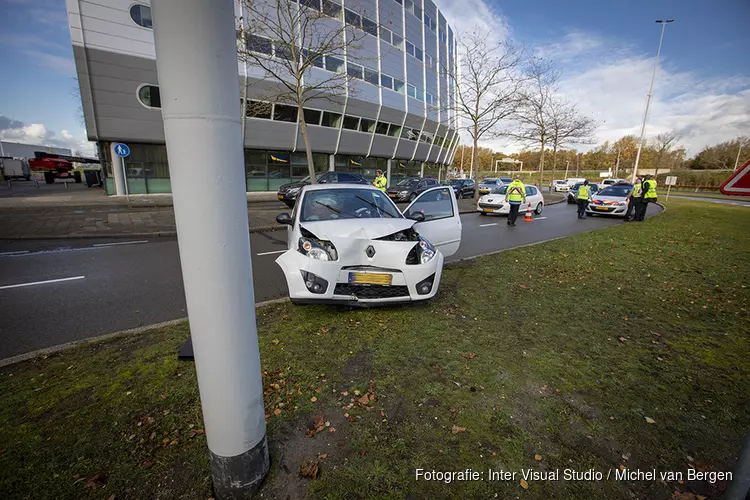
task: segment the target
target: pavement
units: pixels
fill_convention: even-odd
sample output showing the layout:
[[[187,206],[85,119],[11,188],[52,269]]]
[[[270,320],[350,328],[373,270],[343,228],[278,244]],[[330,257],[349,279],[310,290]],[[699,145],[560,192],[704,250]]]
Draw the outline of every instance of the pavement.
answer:
[[[0,359],[87,338],[187,317],[178,248],[176,238],[164,238],[40,240],[0,241]],[[483,216],[475,212],[461,215],[463,230],[461,247],[449,262],[621,224],[621,219],[600,217],[577,220],[575,206],[557,204],[549,207],[530,224],[521,222],[514,228],[507,227],[503,216]],[[286,229],[250,234],[256,302],[286,297],[286,279],[274,261],[286,248]],[[649,216],[662,209],[650,207]]]

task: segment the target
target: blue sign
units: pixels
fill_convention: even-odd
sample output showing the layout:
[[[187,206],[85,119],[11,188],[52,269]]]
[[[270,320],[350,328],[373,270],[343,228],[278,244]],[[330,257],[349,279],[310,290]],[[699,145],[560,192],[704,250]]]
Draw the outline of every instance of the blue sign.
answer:
[[[130,148],[126,144],[118,143],[114,145],[114,148],[115,154],[120,157],[126,157],[130,155]]]

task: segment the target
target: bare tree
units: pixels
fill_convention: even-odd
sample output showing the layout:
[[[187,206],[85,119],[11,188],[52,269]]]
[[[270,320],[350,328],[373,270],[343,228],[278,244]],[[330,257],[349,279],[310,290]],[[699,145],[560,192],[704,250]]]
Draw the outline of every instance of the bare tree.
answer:
[[[242,98],[245,105],[245,115],[264,115],[270,112],[270,101],[297,107],[297,119],[304,142],[311,184],[315,184],[316,179],[311,146],[303,108],[307,102],[323,99],[340,104],[343,95],[355,93],[351,83],[353,78],[344,66],[344,55],[350,61],[354,58],[352,53],[366,34],[362,29],[362,18],[347,18],[347,25],[343,21],[343,9],[337,4],[330,2],[317,3],[312,1],[298,3],[290,0],[242,0],[244,15],[238,22],[238,52],[240,60],[263,70],[265,74],[259,94],[268,102],[247,101],[247,80],[243,89]],[[330,71],[319,71],[324,67]],[[243,115],[243,137],[245,119]]]
[[[455,82],[457,98],[454,107],[455,113],[467,123],[463,128],[469,132],[473,142],[471,166],[479,166],[479,153],[478,142],[485,136],[497,137],[502,135],[498,130],[500,123],[514,114],[518,105],[518,93],[522,80],[517,70],[522,58],[522,51],[509,43],[491,41],[491,30],[480,32],[465,33],[457,36],[460,56],[460,65],[455,68],[444,66],[443,71]],[[475,187],[478,196],[478,182]]]
[[[551,131],[550,139],[553,145],[553,170],[555,170],[557,165],[557,155],[558,149],[569,145],[578,144],[591,144],[595,143],[594,135],[597,125],[593,119],[580,113],[574,104],[558,96],[553,96],[550,101],[549,112],[549,124]]]
[[[657,176],[660,167],[665,158],[669,155],[679,139],[679,135],[674,131],[668,131],[668,132],[657,134],[655,138],[649,141],[651,146],[655,152],[655,162],[654,166],[655,170],[655,177]]]
[[[508,135],[526,144],[540,147],[539,169],[540,177],[539,186],[543,184],[545,149],[552,140],[551,108],[554,100],[559,73],[552,62],[538,57],[533,57],[526,66],[525,73],[527,80],[520,93],[520,105],[513,117],[518,122],[518,130]]]

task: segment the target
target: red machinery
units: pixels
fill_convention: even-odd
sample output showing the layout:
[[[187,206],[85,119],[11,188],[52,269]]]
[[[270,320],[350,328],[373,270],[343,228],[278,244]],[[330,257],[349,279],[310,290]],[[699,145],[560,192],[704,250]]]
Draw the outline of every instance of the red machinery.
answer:
[[[74,172],[72,163],[63,159],[45,157],[40,159],[29,159],[29,166],[32,171],[43,172],[46,184],[54,183],[56,178],[67,179],[74,179],[76,183],[80,183],[82,180],[80,172]]]

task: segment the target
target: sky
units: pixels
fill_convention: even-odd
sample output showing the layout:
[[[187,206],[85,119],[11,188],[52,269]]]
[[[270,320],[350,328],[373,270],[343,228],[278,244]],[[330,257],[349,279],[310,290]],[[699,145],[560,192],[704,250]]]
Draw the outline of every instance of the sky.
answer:
[[[509,39],[554,62],[562,73],[558,91],[599,122],[597,138],[600,142],[639,132],[660,34],[656,19],[676,19],[666,29],[646,136],[676,129],[690,156],[706,146],[750,133],[750,29],[745,25],[750,17],[750,1],[744,0],[509,0],[435,0],[456,32],[488,28],[500,39]],[[64,147],[92,155],[94,146],[86,140],[75,78],[75,69],[64,0],[0,0],[0,59],[4,73],[0,81],[0,139]],[[519,150],[523,145],[495,139],[483,144],[508,153]]]

